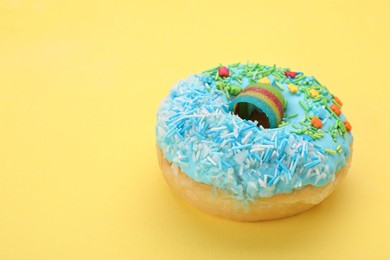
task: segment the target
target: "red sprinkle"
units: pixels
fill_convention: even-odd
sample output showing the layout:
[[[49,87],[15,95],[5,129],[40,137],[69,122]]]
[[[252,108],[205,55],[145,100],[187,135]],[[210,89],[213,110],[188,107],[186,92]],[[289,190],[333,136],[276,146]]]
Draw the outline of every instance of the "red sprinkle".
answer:
[[[297,74],[296,72],[286,71],[285,74],[286,76],[291,78],[295,78]]]
[[[344,123],[345,129],[346,127],[347,132],[351,132],[352,128],[351,124],[347,121],[342,122]]]
[[[314,116],[313,115],[311,122],[312,125],[317,128],[317,129],[322,128],[323,125],[322,122],[318,117]]]
[[[339,98],[335,96],[334,97],[335,101],[341,106],[343,106],[343,104]]]
[[[219,69],[218,67],[218,73],[220,77],[228,77],[229,75],[229,71],[227,67],[223,66],[222,65]]]
[[[333,104],[330,106],[330,108],[335,114],[339,116],[341,114],[341,110],[340,109],[337,105]]]

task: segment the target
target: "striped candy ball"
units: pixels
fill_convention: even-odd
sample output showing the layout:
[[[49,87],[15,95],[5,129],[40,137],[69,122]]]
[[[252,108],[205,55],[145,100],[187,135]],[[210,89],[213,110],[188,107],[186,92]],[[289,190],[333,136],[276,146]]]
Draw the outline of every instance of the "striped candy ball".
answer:
[[[265,114],[268,119],[270,128],[276,128],[281,122],[283,118],[286,102],[282,94],[279,90],[269,84],[262,83],[258,83],[247,86],[231,103],[229,107],[231,111],[232,111],[239,116],[244,119],[250,119],[253,112],[257,110]],[[266,124],[265,127],[269,127]]]

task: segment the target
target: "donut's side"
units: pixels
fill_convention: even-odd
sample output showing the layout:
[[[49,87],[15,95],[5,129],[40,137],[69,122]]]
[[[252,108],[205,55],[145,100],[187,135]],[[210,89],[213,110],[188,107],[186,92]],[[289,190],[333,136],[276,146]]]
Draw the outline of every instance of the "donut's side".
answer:
[[[339,170],[335,175],[335,180],[323,186],[319,187],[309,185],[299,190],[295,190],[290,193],[277,194],[269,198],[260,198],[252,202],[246,202],[234,199],[225,191],[218,189],[216,190],[207,184],[196,182],[183,173],[180,168],[175,172],[159,147],[157,147],[157,153],[160,167],[167,182],[179,196],[192,205],[210,214],[220,216],[224,218],[242,221],[257,221],[279,219],[298,214],[309,209],[318,204],[331,194],[338,184],[343,180],[347,173],[350,166],[352,155],[352,144],[351,147],[351,153],[344,167]]]

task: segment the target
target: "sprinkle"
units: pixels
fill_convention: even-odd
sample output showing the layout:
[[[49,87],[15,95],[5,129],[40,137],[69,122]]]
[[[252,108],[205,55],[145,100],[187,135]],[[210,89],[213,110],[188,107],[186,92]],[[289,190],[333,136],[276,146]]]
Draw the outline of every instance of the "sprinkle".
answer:
[[[282,127],[290,124],[289,123],[289,122],[281,122],[278,126],[278,127]]]
[[[290,83],[287,87],[291,93],[297,93],[298,91],[298,86],[295,85]]]
[[[228,88],[224,88],[225,93],[228,99],[230,99],[230,95],[227,89]]]
[[[334,99],[338,105],[343,106],[343,104],[339,98],[335,96],[334,95]]]
[[[270,79],[269,81],[268,77],[264,77],[262,78],[257,82],[259,83],[270,84]]]
[[[216,127],[210,128],[210,130],[208,131],[214,132],[222,130],[225,130],[226,128],[226,126],[222,126],[220,127]]]
[[[322,162],[319,160],[315,160],[317,161],[313,161],[306,164],[303,166],[309,169],[314,167],[320,164]]]
[[[177,128],[176,131],[175,131],[177,135],[178,135],[182,142],[183,140],[184,142],[184,138],[179,132]]]
[[[261,159],[259,155],[255,153],[251,153],[250,156],[252,156],[259,161],[261,161]]]
[[[347,132],[351,132],[352,128],[351,124],[347,121],[344,121],[343,123],[345,127]]]
[[[206,138],[198,133],[194,133],[199,139],[203,140],[207,139]]]
[[[302,108],[306,111],[309,111],[309,109],[305,103],[304,104],[301,100],[298,102]]]
[[[303,74],[299,74],[295,79],[295,81],[299,81],[305,78],[306,78]]]
[[[206,159],[215,166],[217,166],[217,164],[213,159],[212,161],[211,157],[208,156]]]
[[[309,95],[310,93],[311,98],[315,98],[319,96],[319,92],[315,89],[314,90],[313,88],[309,90]]]
[[[242,145],[236,146],[231,148],[231,150],[238,150],[246,148],[252,146],[252,144],[244,144],[246,145]]]
[[[288,118],[294,118],[298,116],[298,113],[294,113],[296,114],[292,114],[288,116],[286,117]]]
[[[274,85],[280,89],[280,90],[284,90],[284,88],[276,81],[274,81]]]
[[[295,159],[294,164],[292,166],[290,171],[292,175],[295,171],[297,166],[300,159],[300,158],[298,155]]]
[[[321,128],[322,128],[323,125],[322,122],[318,117],[314,116],[313,115],[311,122],[311,123],[314,127],[318,129]]]
[[[278,160],[276,160],[277,163],[280,168],[287,173],[289,173],[290,172],[287,167]]]
[[[268,175],[264,175],[264,180],[263,180],[260,178],[258,178],[258,181],[261,187],[266,188],[267,186],[267,179]]]
[[[187,125],[187,126],[181,129],[180,132],[181,133],[183,133],[193,126],[189,125]]]
[[[286,147],[288,142],[287,139],[283,139],[280,145],[281,149],[280,147],[279,153],[281,153],[281,155],[284,151]]]
[[[204,106],[205,109],[210,113],[212,113],[212,109],[208,106]]]
[[[330,154],[336,154],[336,151],[334,150],[328,149],[324,149],[324,151]]]
[[[247,130],[251,129],[257,126],[253,124],[251,125],[250,125],[240,130],[239,129],[239,134],[241,134]]]
[[[271,157],[273,151],[274,150],[271,149],[267,150],[267,151],[265,155],[264,160],[266,162],[268,162]]]
[[[221,160],[222,164],[227,168],[231,168],[231,165],[225,161],[223,160]]]
[[[243,138],[242,143],[244,143],[245,144],[253,133],[254,132],[250,132]]]
[[[218,75],[221,77],[228,77],[229,75],[229,71],[227,67],[223,66],[221,67],[219,67],[218,70]]]
[[[204,73],[213,72],[219,68],[219,66],[215,66],[217,67],[214,67],[203,72]]]
[[[273,149],[274,147],[274,145],[270,145],[256,144],[256,146],[255,144],[251,150],[251,152],[263,151],[263,150],[271,148],[269,149]]]
[[[201,135],[205,135],[204,134],[206,130],[209,126],[208,122],[207,125],[206,123],[200,132]]]
[[[286,77],[295,78],[297,74],[296,72],[286,71],[285,73]]]
[[[330,107],[330,108],[338,117],[341,113],[341,111],[339,107],[334,104],[333,103]]]

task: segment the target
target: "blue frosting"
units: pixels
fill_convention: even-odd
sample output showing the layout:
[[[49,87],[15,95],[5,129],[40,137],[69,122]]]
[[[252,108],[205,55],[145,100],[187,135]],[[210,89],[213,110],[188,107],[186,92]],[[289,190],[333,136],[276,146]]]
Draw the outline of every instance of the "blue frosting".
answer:
[[[284,73],[287,69],[255,64],[235,64],[228,66],[230,74],[226,79],[218,77],[217,68],[192,76],[179,82],[162,102],[157,113],[156,133],[158,145],[175,170],[179,168],[193,180],[211,185],[229,192],[235,199],[251,201],[257,197],[269,197],[279,193],[287,193],[307,185],[322,186],[334,180],[336,172],[346,164],[346,160],[350,155],[350,145],[353,139],[351,133],[347,132],[342,122],[346,120],[344,113],[338,116],[328,107],[334,103],[333,95],[313,77],[298,73],[296,78],[285,77]],[[257,122],[242,119],[229,111],[229,104],[234,98],[223,86],[240,86],[242,89],[266,76],[273,86],[278,88],[287,102],[283,121],[278,128],[266,129],[257,126]],[[318,130],[310,124],[310,119],[314,116],[320,118],[324,126]],[[295,84],[299,89],[297,93],[289,92],[288,84]],[[320,95],[314,98],[309,95],[310,88],[316,89]]]

